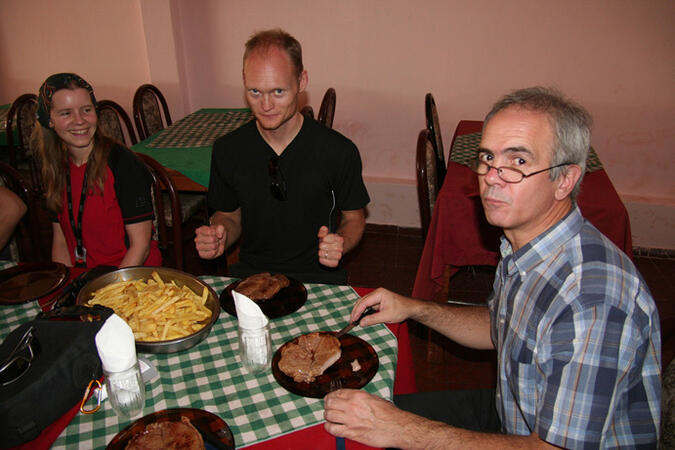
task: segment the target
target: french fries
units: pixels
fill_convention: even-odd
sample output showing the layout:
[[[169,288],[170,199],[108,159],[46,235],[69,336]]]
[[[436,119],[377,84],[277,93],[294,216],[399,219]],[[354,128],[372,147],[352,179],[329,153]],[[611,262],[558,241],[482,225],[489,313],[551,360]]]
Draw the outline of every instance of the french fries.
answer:
[[[171,340],[189,335],[203,328],[206,324],[205,320],[211,316],[211,310],[205,306],[209,291],[204,287],[201,297],[186,286],[178,287],[174,281],[167,282],[163,281],[157,272],[153,271],[151,280],[133,280],[116,282],[99,289],[92,294],[92,298],[87,301],[89,305],[99,304],[111,308],[130,325],[136,340],[149,342]]]

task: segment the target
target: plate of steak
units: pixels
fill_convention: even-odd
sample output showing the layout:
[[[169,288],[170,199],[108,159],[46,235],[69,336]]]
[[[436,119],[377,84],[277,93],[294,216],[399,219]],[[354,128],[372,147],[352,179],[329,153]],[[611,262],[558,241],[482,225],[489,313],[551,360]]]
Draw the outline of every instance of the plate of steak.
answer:
[[[276,351],[272,360],[272,369],[273,375],[279,384],[289,391],[298,395],[314,398],[323,398],[331,389],[331,380],[339,380],[342,388],[349,388],[358,389],[368,384],[377,372],[379,365],[379,359],[372,346],[365,341],[350,334],[346,334],[336,340],[334,332],[315,332],[299,336],[287,342]],[[353,370],[355,359],[358,363],[359,370]]]
[[[261,273],[237,281],[227,286],[220,295],[221,308],[231,315],[236,317],[236,310],[232,293],[233,290],[245,295],[258,304],[265,315],[271,319],[285,316],[294,312],[301,308],[307,300],[307,291],[304,285],[296,279],[279,274]]]
[[[185,450],[198,450],[207,448],[235,449],[233,434],[225,422],[219,417],[207,411],[193,408],[176,408],[159,411],[145,416],[133,422],[116,435],[107,446],[106,450],[145,450],[162,449]]]

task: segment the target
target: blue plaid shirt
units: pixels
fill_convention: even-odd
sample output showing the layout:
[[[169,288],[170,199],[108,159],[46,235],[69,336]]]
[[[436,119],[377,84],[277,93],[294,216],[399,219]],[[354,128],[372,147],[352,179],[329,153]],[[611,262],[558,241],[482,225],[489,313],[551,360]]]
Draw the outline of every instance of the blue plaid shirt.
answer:
[[[501,248],[502,258],[498,266],[493,291],[488,301],[490,311],[492,340],[498,353],[499,378],[497,389],[497,408],[504,430],[510,434],[528,435],[534,432],[547,442],[565,448],[655,447],[660,423],[661,350],[659,317],[651,294],[630,259],[583,217],[575,206],[570,213],[554,226],[514,253],[508,241],[503,236]]]

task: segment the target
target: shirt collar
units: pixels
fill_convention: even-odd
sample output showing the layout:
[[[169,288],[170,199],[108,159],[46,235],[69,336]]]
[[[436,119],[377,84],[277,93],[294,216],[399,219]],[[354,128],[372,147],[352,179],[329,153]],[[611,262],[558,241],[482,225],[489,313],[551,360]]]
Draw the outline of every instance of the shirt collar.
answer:
[[[501,240],[500,251],[507,274],[512,275],[519,271],[521,276],[524,276],[530,271],[539,264],[553,255],[570,239],[579,232],[584,223],[584,219],[577,205],[574,205],[572,209],[557,223],[519,249],[515,253],[510,243],[503,234]]]

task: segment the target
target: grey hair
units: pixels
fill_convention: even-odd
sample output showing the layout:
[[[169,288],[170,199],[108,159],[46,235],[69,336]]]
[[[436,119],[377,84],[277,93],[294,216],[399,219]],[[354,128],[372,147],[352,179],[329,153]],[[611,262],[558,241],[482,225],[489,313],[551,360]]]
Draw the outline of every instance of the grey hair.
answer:
[[[580,185],[586,169],[586,162],[590,148],[592,119],[590,115],[583,107],[569,99],[567,99],[556,89],[537,86],[513,91],[500,99],[485,117],[483,129],[494,115],[507,108],[514,107],[536,112],[547,114],[554,132],[554,139],[550,164],[552,166],[564,163],[569,163],[577,165],[581,168],[581,175],[570,195],[573,202],[579,193]],[[550,179],[554,180],[567,171],[567,167],[563,166],[550,171]]]

